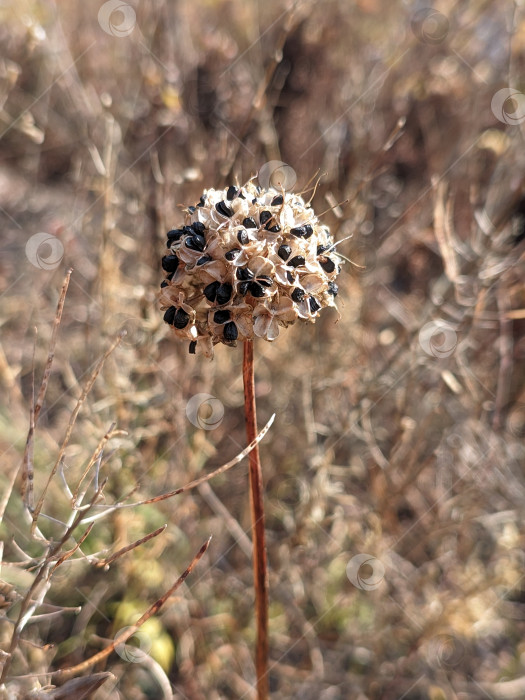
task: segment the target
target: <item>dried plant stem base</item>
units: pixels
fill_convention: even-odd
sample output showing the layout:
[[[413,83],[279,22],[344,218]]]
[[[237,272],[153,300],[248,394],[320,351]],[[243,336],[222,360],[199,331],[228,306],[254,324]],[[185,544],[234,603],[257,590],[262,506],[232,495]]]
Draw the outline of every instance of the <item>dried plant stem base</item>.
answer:
[[[252,523],[254,578],[255,586],[257,632],[256,654],[257,694],[258,700],[266,700],[268,696],[268,580],[263,495],[263,484],[258,445],[249,453],[250,498]],[[253,341],[247,339],[244,343],[243,372],[245,407],[245,416],[248,442],[251,443],[257,435],[257,426],[254,381],[253,348]]]

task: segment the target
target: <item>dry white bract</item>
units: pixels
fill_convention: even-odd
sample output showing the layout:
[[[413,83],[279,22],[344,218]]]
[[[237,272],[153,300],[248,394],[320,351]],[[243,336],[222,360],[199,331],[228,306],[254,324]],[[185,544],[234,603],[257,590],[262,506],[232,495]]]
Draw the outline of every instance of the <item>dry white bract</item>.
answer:
[[[334,306],[338,289],[335,280],[339,271],[340,259],[336,252],[328,227],[319,222],[311,206],[296,194],[261,189],[250,182],[241,188],[231,186],[224,190],[205,190],[197,206],[188,206],[185,226],[167,232],[169,253],[161,261],[167,276],[161,285],[160,302],[165,321],[173,328],[175,335],[188,340],[190,353],[201,352],[211,358],[216,342],[234,346],[237,340],[251,339],[256,336],[272,341],[279,335],[279,330],[301,319],[313,322],[323,307]]]

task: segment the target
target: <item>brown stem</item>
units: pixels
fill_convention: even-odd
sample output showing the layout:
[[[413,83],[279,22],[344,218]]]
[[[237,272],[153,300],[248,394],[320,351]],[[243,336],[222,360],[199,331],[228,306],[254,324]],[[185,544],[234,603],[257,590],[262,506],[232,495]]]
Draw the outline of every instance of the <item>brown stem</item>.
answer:
[[[257,634],[256,655],[257,694],[258,700],[267,700],[268,693],[268,579],[265,537],[262,472],[260,461],[258,445],[256,445],[249,455],[250,497],[252,526],[254,579],[255,585]],[[247,339],[244,344],[243,372],[246,428],[248,442],[251,443],[257,435],[257,426],[254,382],[253,341]]]

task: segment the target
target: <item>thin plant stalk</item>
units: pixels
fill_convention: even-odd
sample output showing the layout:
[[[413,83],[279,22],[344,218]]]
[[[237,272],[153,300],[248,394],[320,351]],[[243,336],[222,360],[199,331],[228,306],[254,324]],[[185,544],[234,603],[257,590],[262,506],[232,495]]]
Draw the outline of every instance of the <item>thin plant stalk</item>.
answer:
[[[256,617],[257,635],[255,660],[257,681],[257,694],[258,700],[268,700],[268,651],[269,647],[268,636],[268,582],[267,559],[265,539],[265,528],[262,473],[258,445],[249,453],[249,475],[253,549],[253,557],[256,609]],[[248,442],[251,443],[257,435],[256,405],[255,400],[254,377],[253,342],[247,339],[244,343],[243,372],[246,429]]]

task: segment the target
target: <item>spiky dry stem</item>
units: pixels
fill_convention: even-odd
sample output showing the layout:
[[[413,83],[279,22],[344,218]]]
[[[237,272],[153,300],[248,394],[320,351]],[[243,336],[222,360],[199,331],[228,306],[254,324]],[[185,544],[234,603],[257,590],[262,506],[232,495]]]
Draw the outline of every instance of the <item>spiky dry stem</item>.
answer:
[[[252,526],[254,578],[255,586],[257,635],[256,650],[256,656],[257,694],[258,700],[267,700],[268,694],[268,582],[264,513],[262,473],[258,445],[249,454],[250,495]],[[253,342],[247,339],[244,343],[243,372],[246,426],[248,443],[251,443],[257,435],[257,425],[254,380]]]

